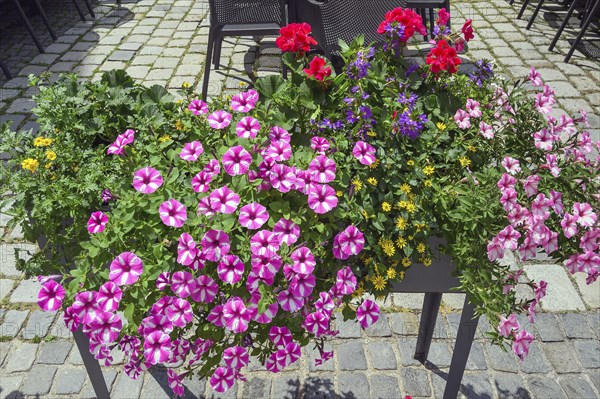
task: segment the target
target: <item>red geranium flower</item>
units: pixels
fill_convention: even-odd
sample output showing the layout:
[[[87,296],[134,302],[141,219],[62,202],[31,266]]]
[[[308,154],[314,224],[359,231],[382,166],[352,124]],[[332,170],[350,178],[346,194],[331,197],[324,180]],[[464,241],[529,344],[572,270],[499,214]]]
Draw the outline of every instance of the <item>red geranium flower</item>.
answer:
[[[385,20],[381,22],[377,30],[378,34],[384,34],[386,25],[395,22],[404,25],[404,35],[401,39],[402,42],[406,42],[414,35],[415,31],[423,35],[426,35],[426,29],[422,22],[422,18],[414,10],[398,8],[387,12],[385,16]]]
[[[474,38],[473,30],[472,25],[472,19],[467,19],[461,30],[464,35],[465,41],[467,42]]]
[[[315,45],[318,43],[310,36],[311,30],[310,24],[305,23],[292,23],[280,29],[280,35],[276,40],[276,45],[284,52],[300,52],[303,54],[310,50],[310,45]]]
[[[458,57],[455,49],[449,46],[447,42],[441,39],[431,50],[427,56],[426,61],[427,65],[430,65],[430,69],[432,73],[436,74],[444,70],[453,73],[457,72],[457,67],[461,62],[460,58]]]
[[[331,67],[325,67],[326,63],[325,59],[321,58],[322,57],[315,56],[310,63],[308,69],[304,69],[304,71],[308,77],[314,77],[315,80],[320,81],[327,77],[331,75]]]

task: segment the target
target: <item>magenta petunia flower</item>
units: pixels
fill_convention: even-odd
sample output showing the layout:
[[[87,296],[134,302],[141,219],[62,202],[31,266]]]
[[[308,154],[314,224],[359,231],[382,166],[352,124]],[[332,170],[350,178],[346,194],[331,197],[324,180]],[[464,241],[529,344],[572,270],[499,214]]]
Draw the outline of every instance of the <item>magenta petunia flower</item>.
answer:
[[[285,243],[289,246],[295,243],[299,239],[300,233],[300,228],[298,225],[287,219],[282,218],[273,226],[273,231],[277,236],[279,238],[280,244]]]
[[[78,323],[90,324],[97,316],[101,311],[99,308],[97,300],[97,292],[93,291],[86,291],[77,293],[75,296],[73,304],[71,306],[73,316],[75,317]]]
[[[228,234],[221,230],[217,230],[211,229],[205,233],[201,241],[202,250],[207,260],[217,262],[221,259],[221,257],[228,254],[230,249],[230,240]]]
[[[303,246],[297,249],[292,253],[290,257],[293,261],[293,265],[292,268],[294,272],[303,274],[307,274],[312,273],[316,265],[316,262],[314,256],[309,248]]]
[[[248,112],[254,108],[259,98],[258,92],[251,90],[234,95],[231,100],[231,110],[238,112]]]
[[[201,114],[207,114],[209,111],[208,104],[203,101],[198,99],[193,99],[188,106],[188,110],[190,110],[193,114],[197,116]]]
[[[376,160],[376,156],[375,155],[376,151],[374,147],[367,143],[363,141],[358,141],[355,145],[352,152],[354,157],[363,165],[369,165],[373,164]]]
[[[283,310],[292,313],[297,311],[302,308],[304,302],[304,298],[295,296],[290,290],[283,290],[277,295],[277,300]]]
[[[311,148],[316,152],[320,154],[324,154],[330,147],[329,141],[326,138],[322,137],[316,136],[312,138],[311,139]]]
[[[260,255],[254,253],[251,258],[252,268],[252,272],[256,273],[261,279],[268,279],[272,281],[279,270],[282,264],[281,257],[277,254],[268,250],[264,254]]]
[[[285,193],[290,191],[292,187],[296,180],[295,174],[292,168],[286,165],[281,164],[277,164],[272,167],[268,173],[269,181],[273,188],[281,192]]]
[[[171,273],[169,272],[162,272],[164,273],[160,273],[156,280],[156,286],[159,290],[163,290],[170,285],[170,277]]]
[[[193,177],[191,182],[193,190],[198,193],[208,192],[209,188],[209,183],[213,180],[213,175],[205,171],[201,171]]]
[[[322,214],[326,213],[330,211],[337,206],[338,202],[335,191],[332,187],[326,184],[315,184],[309,192],[308,195],[308,205],[314,212],[318,214]]]
[[[166,314],[168,318],[173,324],[175,326],[183,328],[192,321],[193,317],[193,312],[190,304],[186,299],[177,298],[168,306],[166,310]]]
[[[467,129],[471,127],[470,118],[470,114],[465,111],[459,108],[454,116],[454,120],[457,124],[460,129]]]
[[[249,361],[249,356],[248,351],[244,348],[240,346],[234,346],[226,349],[223,353],[223,359],[227,367],[234,369],[240,369],[248,365]]]
[[[290,133],[286,130],[278,126],[273,126],[275,127],[272,127],[269,134],[269,138],[271,142],[280,141],[284,141],[289,143],[291,141],[291,137]]]
[[[471,118],[479,118],[483,116],[483,115],[480,109],[480,103],[472,99],[467,99],[465,107]]]
[[[238,256],[229,254],[223,257],[219,263],[217,267],[217,273],[219,278],[223,281],[230,284],[234,284],[238,282],[242,277],[245,268],[243,263]]]
[[[365,242],[363,233],[359,229],[352,225],[349,225],[346,229],[339,233],[338,242],[343,253],[349,256],[358,254],[362,251]]]
[[[122,329],[122,321],[119,315],[111,312],[100,312],[91,324],[91,327],[94,332],[94,335],[99,338],[100,341],[104,343],[111,343],[115,341],[118,337]]]
[[[513,330],[518,332],[520,325],[516,318],[516,314],[512,314],[507,318],[501,315],[500,321],[498,325],[498,332],[500,335],[508,338],[512,333]]]
[[[164,224],[168,226],[177,228],[182,227],[187,219],[187,212],[185,206],[178,201],[174,199],[170,199],[162,203],[159,208],[159,214],[161,219]]]
[[[210,205],[213,211],[219,213],[230,214],[234,212],[237,208],[240,202],[240,197],[226,186],[220,188],[215,190],[209,195],[209,199]]]
[[[40,308],[45,311],[55,311],[59,309],[65,296],[65,290],[60,284],[53,280],[50,280],[43,284],[38,294],[38,300],[37,302]]]
[[[209,217],[213,216],[215,213],[210,204],[210,199],[209,197],[205,197],[201,199],[200,199],[199,203],[197,207],[197,212],[198,216],[203,215]]]
[[[367,299],[357,308],[356,313],[357,319],[363,328],[367,328],[373,324],[379,319],[380,311],[378,305],[374,301]]]
[[[165,362],[171,357],[171,341],[169,335],[168,335],[161,331],[154,331],[146,336],[143,347],[144,347],[144,357],[149,364],[153,365]]]
[[[104,231],[108,222],[108,216],[100,211],[92,213],[87,223],[87,227],[89,234],[93,234],[100,233]]]
[[[210,303],[214,300],[217,294],[219,288],[217,283],[210,277],[205,275],[202,275],[196,279],[196,289],[192,293],[191,297],[195,302]]]
[[[252,117],[246,116],[239,121],[236,125],[236,135],[241,138],[251,139],[255,138],[260,130],[261,126],[258,120]]]
[[[276,141],[272,141],[268,148],[264,151],[263,155],[273,160],[274,161],[279,162],[286,161],[290,159],[292,155],[292,149],[290,143],[286,141],[282,140],[278,140]]]
[[[349,266],[345,266],[337,272],[336,281],[335,287],[337,291],[343,295],[349,295],[353,293],[356,289],[357,285],[357,280],[354,274]]]
[[[110,266],[109,279],[118,285],[130,285],[135,283],[139,278],[143,271],[143,264],[140,258],[132,252],[123,252],[113,260]]]
[[[501,163],[504,168],[505,168],[506,172],[510,174],[510,175],[514,175],[522,171],[521,170],[521,169],[519,160],[507,156],[504,159]]]
[[[196,248],[196,244],[192,237],[187,233],[182,233],[178,241],[178,251],[177,262],[183,265],[188,265],[192,264],[196,257],[198,253],[198,249]]]
[[[234,370],[227,367],[219,366],[215,371],[211,377],[209,381],[211,388],[215,391],[220,393],[224,392],[228,390],[233,386],[235,379],[235,375]]]
[[[243,301],[239,298],[229,299],[223,308],[223,317],[227,328],[235,333],[241,333],[247,330],[251,317],[251,313],[249,309],[247,309]]]
[[[275,253],[279,250],[280,244],[278,237],[272,232],[268,230],[260,230],[251,237],[250,242],[250,249],[253,255],[265,255],[269,257],[277,254]]]
[[[135,131],[131,129],[127,129],[123,134],[118,135],[114,142],[107,148],[107,155],[119,155],[123,154],[125,150],[125,146],[132,143],[134,140]]]
[[[301,355],[301,346],[294,342],[290,342],[284,348],[277,350],[275,354],[277,363],[280,369],[282,369],[286,367],[300,359]]]
[[[310,162],[308,169],[310,175],[313,182],[318,183],[327,183],[332,181],[335,179],[336,171],[336,162],[324,155],[319,155]]]
[[[228,149],[225,153],[222,158],[222,163],[226,173],[232,176],[245,174],[248,170],[252,161],[252,157],[248,151],[241,146],[235,146]]]
[[[167,369],[167,375],[168,379],[167,379],[169,387],[172,389],[173,393],[177,396],[183,396],[185,392],[185,387],[183,384],[183,379],[187,373],[178,374],[172,369]]]
[[[204,151],[202,144],[198,141],[192,141],[194,142],[186,143],[179,155],[183,160],[191,162],[196,161],[199,157]]]
[[[163,183],[163,178],[157,170],[150,167],[146,167],[139,170],[134,173],[133,181],[132,186],[139,192],[146,194],[150,194],[155,192]]]
[[[257,323],[264,324],[270,324],[275,316],[277,315],[278,311],[279,305],[275,302],[267,306],[267,307],[263,313],[258,313],[258,304],[261,297],[259,293],[254,293],[251,298],[251,303],[256,307],[252,308],[253,312],[252,320],[256,321]]]
[[[329,317],[325,314],[319,311],[311,313],[306,316],[303,324],[304,328],[310,333],[315,335],[316,338],[318,338],[328,331],[329,327]]]
[[[186,298],[192,294],[196,290],[197,282],[193,275],[186,271],[177,271],[172,274],[171,279],[171,290],[180,298]]]
[[[223,110],[218,110],[209,115],[207,119],[210,127],[214,129],[223,129],[230,125],[232,119],[232,115]]]
[[[97,298],[98,304],[101,310],[105,312],[113,312],[117,310],[120,302],[122,298],[122,291],[113,281],[109,281],[101,285],[98,291]]]
[[[240,224],[244,227],[251,229],[258,229],[268,221],[269,215],[265,207],[255,202],[244,206],[240,209],[239,220]]]
[[[138,333],[142,335],[148,335],[154,332],[159,331],[164,333],[169,334],[173,331],[173,324],[164,313],[158,314],[154,314],[143,319],[139,329],[138,328]],[[169,301],[170,306],[171,301]],[[166,306],[165,311],[166,313]]]
[[[80,325],[80,321],[76,314],[75,313],[72,306],[66,308],[64,312],[63,319],[64,322],[66,327],[72,332],[76,331],[79,327]]]
[[[302,297],[308,297],[311,295],[316,283],[316,277],[312,274],[296,274],[292,279],[289,285],[289,290],[295,295]]]
[[[202,171],[208,173],[213,176],[218,175],[220,172],[221,168],[218,160],[216,159],[211,159],[203,169]]]
[[[514,340],[512,346],[513,351],[522,361],[529,353],[529,347],[534,338],[532,334],[525,330],[521,330],[514,336]]]
[[[335,304],[332,297],[329,293],[325,292],[319,292],[319,299],[314,303],[315,309],[330,317],[332,313],[335,308]]]
[[[293,341],[293,336],[288,328],[284,326],[280,327],[276,326],[272,326],[269,331],[269,339],[272,341],[276,348],[284,348],[289,343]]]

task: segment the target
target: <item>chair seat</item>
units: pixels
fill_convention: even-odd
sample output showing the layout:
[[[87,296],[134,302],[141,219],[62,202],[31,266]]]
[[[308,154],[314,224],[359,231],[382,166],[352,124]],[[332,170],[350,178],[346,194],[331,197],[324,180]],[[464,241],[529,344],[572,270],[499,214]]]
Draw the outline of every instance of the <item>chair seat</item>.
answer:
[[[266,23],[264,24],[231,24],[225,25],[218,30],[223,33],[227,35],[240,35],[244,34],[251,35],[257,35],[257,36],[269,34],[279,34],[280,26],[275,23]]]
[[[445,0],[404,0],[406,4],[406,7],[411,8],[428,8],[433,7],[435,8],[440,7],[440,8],[445,6]]]

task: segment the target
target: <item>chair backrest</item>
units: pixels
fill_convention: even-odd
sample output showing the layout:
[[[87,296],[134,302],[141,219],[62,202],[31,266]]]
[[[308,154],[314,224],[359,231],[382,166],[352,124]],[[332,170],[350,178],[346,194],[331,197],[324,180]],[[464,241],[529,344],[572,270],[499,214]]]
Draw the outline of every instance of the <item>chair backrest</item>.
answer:
[[[211,26],[220,26],[232,24],[252,24],[275,23],[282,26],[286,23],[285,0],[209,0],[211,20]]]
[[[297,22],[305,22],[311,25],[313,35],[327,56],[337,49],[339,39],[349,42],[362,33],[365,37],[365,43],[382,41],[382,37],[376,32],[379,25],[384,19],[386,12],[398,7],[405,7],[406,3],[402,0],[328,0],[320,2],[313,0],[290,0],[294,10],[294,14]]]

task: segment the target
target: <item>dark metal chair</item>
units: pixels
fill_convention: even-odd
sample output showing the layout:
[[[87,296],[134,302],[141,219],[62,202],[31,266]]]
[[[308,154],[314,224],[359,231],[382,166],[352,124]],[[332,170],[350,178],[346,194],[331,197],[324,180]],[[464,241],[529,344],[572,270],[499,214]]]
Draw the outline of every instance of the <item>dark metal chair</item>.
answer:
[[[23,23],[27,29],[34,42],[40,53],[44,53],[44,49],[24,10],[23,9],[20,0],[12,0],[12,2]],[[53,39],[56,41],[57,37],[54,31],[50,25],[45,12],[39,1],[40,0],[33,0],[36,10],[39,14]]]
[[[219,69],[222,41],[226,37],[279,35],[279,29],[286,24],[285,0],[243,0],[239,1],[223,0],[209,0],[210,12],[210,26],[202,92],[202,98],[206,100],[208,92],[208,87],[211,65],[211,60],[214,65],[215,71]]]
[[[8,79],[12,79],[12,75],[11,75],[10,71],[6,65],[1,59],[0,62],[0,68]]]
[[[450,13],[450,0],[404,0],[405,6],[406,7],[414,9],[420,14],[423,19],[424,24],[426,27],[429,20],[429,32],[433,37],[433,32],[436,18],[434,13],[436,9],[444,8]],[[450,27],[450,22],[448,24]],[[425,39],[427,40],[427,36]]]
[[[577,46],[578,46],[597,12],[600,10],[600,0],[596,0],[592,1],[588,0],[583,13],[581,27],[580,31],[576,39],[565,58],[564,61],[568,63]],[[568,24],[570,19],[578,4],[578,0],[573,0],[562,23],[549,47],[549,51],[553,51],[554,48],[562,33]]]
[[[82,21],[85,21],[85,14],[84,14],[76,0],[72,0],[74,6]],[[95,18],[95,14],[92,7],[88,0],[84,0],[84,2],[92,18]]]

